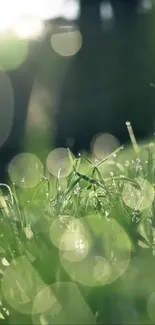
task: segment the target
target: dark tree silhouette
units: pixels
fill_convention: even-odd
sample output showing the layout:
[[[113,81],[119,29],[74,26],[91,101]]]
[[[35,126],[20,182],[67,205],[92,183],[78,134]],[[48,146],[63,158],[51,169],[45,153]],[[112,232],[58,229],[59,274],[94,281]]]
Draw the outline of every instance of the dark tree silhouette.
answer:
[[[0,177],[2,181],[6,178],[7,164],[14,155],[24,150],[24,144],[25,124],[28,104],[34,80],[36,78],[55,93],[57,98],[56,104],[58,113],[55,118],[56,131],[54,135],[55,139],[55,146],[68,146],[67,138],[72,138],[76,141],[72,149],[75,153],[82,149],[89,149],[90,141],[95,134],[101,132],[108,132],[113,134],[123,143],[129,138],[125,125],[126,120],[131,120],[137,137],[142,138],[152,134],[155,102],[155,95],[148,83],[155,81],[154,66],[154,50],[149,37],[152,31],[152,27],[149,20],[150,15],[138,15],[136,11],[139,0],[110,0],[115,16],[113,27],[108,29],[103,28],[107,23],[101,20],[100,11],[101,0],[80,0],[81,13],[77,23],[83,37],[83,44],[81,49],[74,57],[68,58],[62,57],[51,50],[48,36],[40,42],[33,55],[29,57],[26,63],[18,69],[9,73],[13,88],[15,97],[14,107],[15,111],[14,123],[10,137],[0,150]]]
[[[56,136],[56,146],[65,146],[67,138],[75,138],[75,143],[73,150],[76,152],[82,149],[88,149],[92,138],[96,133],[103,132],[109,132],[113,134],[123,143],[128,141],[128,135],[125,124],[126,120],[131,120],[137,137],[144,138],[153,133],[153,122],[155,98],[149,86],[150,81],[154,80],[152,67],[154,63],[152,60],[153,56],[148,36],[151,31],[151,27],[147,15],[139,15],[136,10],[140,1],[136,0],[111,0],[111,4],[113,9],[115,18],[113,28],[103,31],[103,25],[106,25],[106,21],[101,22],[100,13],[100,6],[102,1],[90,1],[80,0],[81,12],[79,20],[79,27],[83,37],[83,46],[76,56],[72,59],[61,95],[61,102],[59,106],[59,113],[56,120],[57,131]]]

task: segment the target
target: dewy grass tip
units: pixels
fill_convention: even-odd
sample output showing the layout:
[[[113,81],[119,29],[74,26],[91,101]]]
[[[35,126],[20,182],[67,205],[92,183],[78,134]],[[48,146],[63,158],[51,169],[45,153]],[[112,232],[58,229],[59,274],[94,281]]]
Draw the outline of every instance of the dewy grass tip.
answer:
[[[139,152],[139,147],[136,140],[133,130],[132,126],[131,125],[130,121],[126,121],[126,124],[129,134],[131,140],[134,150],[136,153],[137,155]]]

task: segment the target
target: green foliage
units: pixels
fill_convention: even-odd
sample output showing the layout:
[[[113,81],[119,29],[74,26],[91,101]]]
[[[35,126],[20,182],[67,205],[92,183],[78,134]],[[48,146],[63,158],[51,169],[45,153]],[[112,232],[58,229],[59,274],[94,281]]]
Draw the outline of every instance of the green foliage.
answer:
[[[72,167],[70,174],[66,178],[66,190],[62,185],[62,178],[57,178],[53,176],[46,177],[42,176],[40,183],[33,189],[20,189],[13,184],[9,185],[0,184],[0,250],[1,260],[0,265],[1,287],[3,287],[3,282],[6,270],[11,262],[24,255],[36,271],[43,283],[50,285],[56,282],[74,282],[73,278],[66,271],[62,265],[58,247],[50,239],[50,230],[52,225],[56,220],[67,223],[73,218],[81,222],[86,216],[91,216],[89,227],[88,243],[98,245],[97,241],[102,232],[104,233],[104,250],[108,255],[112,246],[114,251],[119,249],[123,257],[125,253],[126,238],[131,242],[131,252],[129,264],[122,273],[118,271],[118,266],[116,262],[117,277],[110,284],[104,279],[105,283],[96,284],[94,288],[77,283],[85,300],[91,309],[96,323],[109,324],[120,324],[124,323],[137,324],[151,323],[155,322],[155,316],[152,310],[152,295],[155,291],[155,204],[154,200],[155,156],[154,144],[140,146],[140,151],[135,153],[133,149],[127,150],[120,148],[102,161],[93,162],[91,157],[80,156],[76,158],[68,151]],[[0,317],[3,323],[33,323],[32,317],[14,309],[8,302],[2,289],[1,292]],[[119,233],[118,238],[113,244],[110,238],[113,230],[109,230],[109,223],[115,225],[116,221],[118,229],[123,229],[123,233]],[[106,265],[107,270],[113,262],[112,257]]]

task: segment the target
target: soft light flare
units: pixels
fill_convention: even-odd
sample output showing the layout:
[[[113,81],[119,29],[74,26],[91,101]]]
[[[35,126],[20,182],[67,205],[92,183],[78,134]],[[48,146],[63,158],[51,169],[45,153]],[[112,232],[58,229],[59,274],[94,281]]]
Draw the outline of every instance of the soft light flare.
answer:
[[[44,28],[44,25],[41,19],[37,17],[33,16],[26,15],[24,16],[20,16],[20,18],[16,20],[12,27],[12,29],[15,33],[20,39],[33,38],[39,37],[42,33]]]

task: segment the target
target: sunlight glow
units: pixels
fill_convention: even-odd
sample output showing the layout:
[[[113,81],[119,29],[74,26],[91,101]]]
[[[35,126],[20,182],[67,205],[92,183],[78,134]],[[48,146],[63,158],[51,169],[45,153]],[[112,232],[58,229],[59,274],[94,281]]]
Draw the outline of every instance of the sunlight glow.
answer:
[[[61,13],[62,17],[68,20],[75,20],[79,17],[80,9],[79,1],[75,0],[66,0],[68,1],[64,1],[64,4],[61,10]]]
[[[42,20],[37,17],[32,16],[28,15],[26,17],[26,15],[24,16],[20,16],[19,19],[16,20],[12,27],[12,29],[17,36],[21,39],[31,38],[35,38],[40,36],[42,34],[44,26]]]
[[[34,1],[29,0],[25,1],[15,0],[4,0],[6,1],[1,1],[0,6],[0,31],[3,32],[8,29],[12,28],[16,30],[19,36],[23,35],[27,37],[36,35],[37,30],[37,36],[40,29],[38,20],[42,20],[53,19],[58,17],[62,17],[69,20],[73,20],[78,18],[80,8],[79,1],[73,0],[59,0],[55,1],[47,0],[32,0]],[[22,20],[24,16],[35,17],[35,19],[33,19],[33,23],[29,21],[23,24]],[[20,19],[20,24],[19,22]]]

